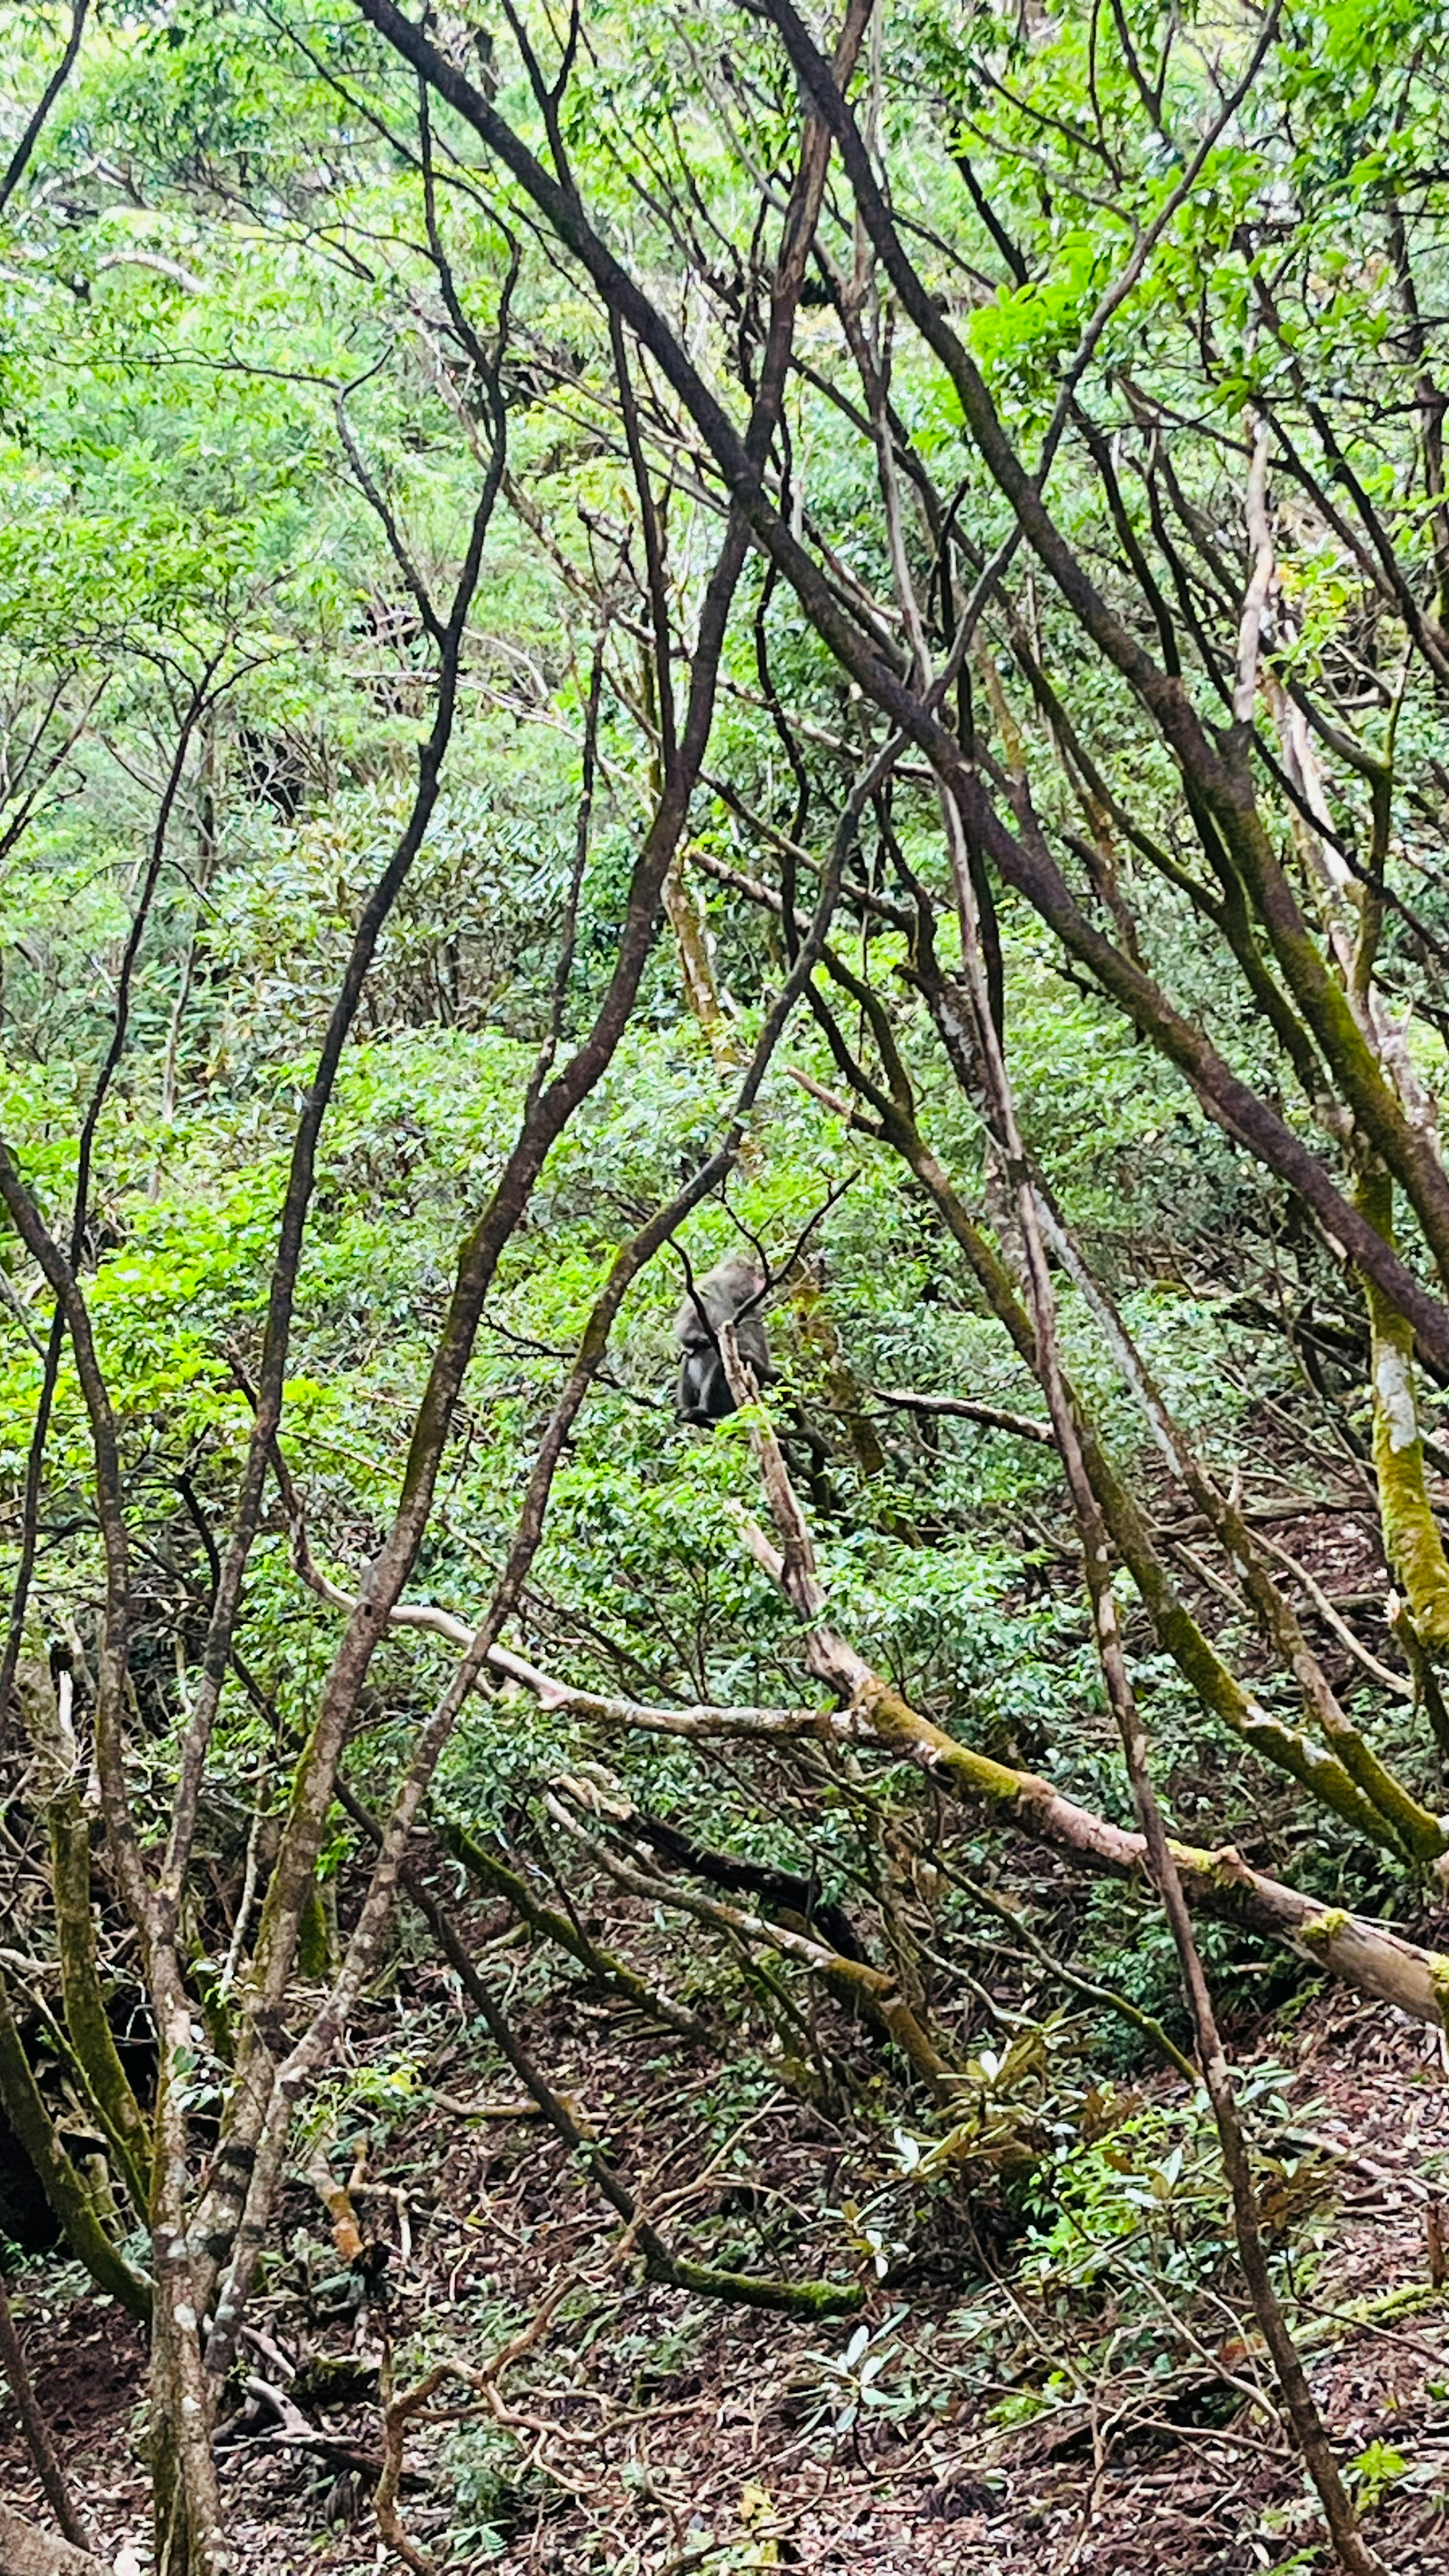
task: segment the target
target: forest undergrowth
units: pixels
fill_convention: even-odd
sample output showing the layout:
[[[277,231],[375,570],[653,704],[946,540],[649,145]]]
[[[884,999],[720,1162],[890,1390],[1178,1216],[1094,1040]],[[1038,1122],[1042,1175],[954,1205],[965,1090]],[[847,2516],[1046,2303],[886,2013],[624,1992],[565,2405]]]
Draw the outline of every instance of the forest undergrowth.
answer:
[[[501,0],[493,12],[359,0],[22,0],[0,25],[0,2576],[274,2576],[311,2566],[667,2575],[762,2568],[1428,2576],[1449,2535],[1449,1011],[1449,14],[1430,0],[869,0]]]
[[[379,2372],[400,2396],[416,2386],[443,2342],[467,2370],[492,2373],[485,2402],[447,2382],[406,2425],[400,2509],[411,2542],[506,2570],[818,2568],[1045,2576],[1067,2567],[1193,2575],[1319,2562],[1301,2466],[1276,2431],[1263,2354],[1227,2259],[1231,2233],[1211,2143],[1181,2084],[1152,2072],[1086,2086],[1079,2027],[1059,2027],[1060,2073],[1051,2102],[1017,2071],[1001,2092],[1046,2165],[1009,2211],[993,2187],[964,2212],[938,2191],[923,2208],[903,2177],[899,2137],[857,2135],[767,2083],[733,2083],[713,2062],[660,2061],[657,2030],[576,1980],[514,1983],[515,2028],[656,2204],[687,2210],[728,2258],[803,2270],[853,2241],[873,2293],[863,2321],[822,2326],[710,2307],[632,2280],[615,2228],[431,1954],[408,1942],[352,2037],[332,2165],[347,2179],[366,2254],[345,2260],[314,2188],[289,2189],[247,2359],[248,2398],[226,2428],[221,2491],[240,2567],[287,2576],[374,2563],[367,2505],[381,2469]],[[1307,1996],[1265,2028],[1245,2020],[1236,2054],[1265,2147],[1265,2202],[1292,2281],[1295,2328],[1380,2549],[1409,2576],[1441,2566],[1448,2520],[1449,2400],[1427,2247],[1449,2162],[1449,2092],[1437,2042],[1366,2007]],[[136,2449],[144,2413],[145,2337],[77,2271],[45,2264],[23,2275],[27,2346],[35,2388],[110,2551],[149,2555],[148,2486]],[[595,1927],[662,1972],[680,1961],[635,1906],[605,1905]],[[465,1897],[454,1918],[482,1962],[516,1977],[517,1939]],[[13,2427],[1,2452],[7,2498],[34,2510],[43,2502]]]

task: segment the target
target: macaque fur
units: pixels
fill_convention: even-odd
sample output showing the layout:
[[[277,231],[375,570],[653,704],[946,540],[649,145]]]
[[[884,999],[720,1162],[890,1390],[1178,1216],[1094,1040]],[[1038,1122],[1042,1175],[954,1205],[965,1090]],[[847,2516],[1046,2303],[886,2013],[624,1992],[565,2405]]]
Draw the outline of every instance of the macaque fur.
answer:
[[[681,1354],[677,1393],[677,1415],[682,1422],[710,1426],[737,1411],[719,1346],[719,1333],[724,1324],[733,1324],[740,1356],[762,1385],[774,1376],[764,1323],[757,1304],[766,1284],[760,1268],[746,1255],[732,1252],[686,1291],[675,1314],[674,1335]]]

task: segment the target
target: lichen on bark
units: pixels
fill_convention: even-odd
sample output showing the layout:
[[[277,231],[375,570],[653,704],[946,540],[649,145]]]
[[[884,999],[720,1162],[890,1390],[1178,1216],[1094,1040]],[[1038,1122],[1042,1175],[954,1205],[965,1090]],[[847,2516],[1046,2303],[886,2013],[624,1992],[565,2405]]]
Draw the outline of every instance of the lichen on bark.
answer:
[[[1439,1663],[1449,1654],[1449,1565],[1428,1496],[1414,1382],[1414,1330],[1376,1281],[1361,1273],[1371,1332],[1372,1445],[1385,1553],[1405,1591],[1416,1634],[1428,1658]],[[1355,1191],[1360,1210],[1392,1249],[1394,1242],[1392,1181],[1378,1168],[1365,1172]]]

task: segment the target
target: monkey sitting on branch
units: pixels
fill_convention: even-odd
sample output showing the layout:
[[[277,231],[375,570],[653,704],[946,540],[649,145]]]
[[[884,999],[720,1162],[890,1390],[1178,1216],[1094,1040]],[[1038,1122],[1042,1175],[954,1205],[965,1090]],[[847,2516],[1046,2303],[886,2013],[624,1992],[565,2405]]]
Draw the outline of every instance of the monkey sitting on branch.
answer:
[[[738,1410],[720,1348],[720,1331],[727,1325],[734,1329],[739,1355],[761,1385],[775,1378],[763,1319],[758,1310],[768,1284],[762,1271],[747,1255],[733,1252],[687,1289],[675,1316],[674,1335],[681,1354],[677,1393],[677,1415],[681,1422],[709,1427]]]

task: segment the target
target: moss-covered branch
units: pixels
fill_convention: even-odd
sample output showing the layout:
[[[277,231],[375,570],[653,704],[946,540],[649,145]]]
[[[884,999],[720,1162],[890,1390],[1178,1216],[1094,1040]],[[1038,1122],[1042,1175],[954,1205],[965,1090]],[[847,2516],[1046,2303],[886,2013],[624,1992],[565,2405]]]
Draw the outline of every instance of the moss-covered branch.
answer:
[[[1416,1398],[1413,1329],[1367,1270],[1360,1274],[1370,1323],[1373,1412],[1372,1443],[1385,1553],[1403,1585],[1417,1638],[1432,1663],[1449,1655],[1449,1565],[1428,1496]],[[1381,1168],[1364,1174],[1356,1191],[1360,1209],[1391,1247],[1394,1241],[1393,1183]]]
[[[0,1976],[0,2107],[31,2165],[71,2250],[97,2285],[141,2321],[150,2318],[151,2286],[122,2256],[103,2228],[92,2196],[58,2136],[19,2037],[4,1982]]]

